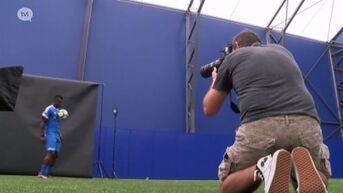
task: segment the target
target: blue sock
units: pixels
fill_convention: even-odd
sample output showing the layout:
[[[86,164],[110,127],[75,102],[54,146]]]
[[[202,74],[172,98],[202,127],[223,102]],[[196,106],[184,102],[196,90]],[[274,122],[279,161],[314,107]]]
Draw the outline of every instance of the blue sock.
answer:
[[[49,164],[47,167],[46,165],[45,171],[45,175],[49,175],[50,174],[51,166]]]
[[[42,165],[40,170],[39,174],[44,175],[45,175],[46,167],[48,166]]]

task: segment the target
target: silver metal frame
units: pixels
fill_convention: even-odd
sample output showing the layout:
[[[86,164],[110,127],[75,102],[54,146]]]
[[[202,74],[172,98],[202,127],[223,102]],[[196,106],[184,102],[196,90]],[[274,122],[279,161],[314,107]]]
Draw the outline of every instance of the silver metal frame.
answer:
[[[334,116],[337,121],[324,121],[326,120],[321,121],[322,124],[333,125],[341,126],[340,125],[340,119],[335,110],[332,110],[332,109],[325,99],[315,87],[309,79],[309,76],[318,65],[323,58],[329,53],[329,47],[326,47],[326,48],[318,58],[316,61],[305,74],[303,74],[304,79],[310,89],[312,89],[314,94],[317,95],[320,100],[331,114]]]
[[[80,80],[84,80],[85,70],[85,65],[86,61],[88,44],[89,36],[89,32],[92,14],[93,4],[94,0],[87,0],[87,5],[84,23],[82,40],[81,44],[80,55],[79,72],[78,79]]]
[[[200,4],[195,14],[191,12],[191,8],[193,4],[194,0],[191,0],[186,11],[186,70],[186,132],[191,133],[196,132],[195,121],[195,112],[196,90],[196,84],[198,73],[198,61],[199,39],[199,35],[200,15],[202,8],[204,4],[205,0],[200,0]]]
[[[319,57],[306,74],[303,73],[304,79],[307,84],[313,91],[331,114],[335,117],[337,121],[322,121],[322,124],[336,125],[339,127],[334,130],[325,137],[325,140],[335,135],[339,131],[341,131],[341,136],[343,140],[343,136],[343,80],[343,42],[337,42],[337,38],[343,33],[343,27],[340,30],[328,44],[327,48],[324,51]],[[332,109],[328,104],[325,99],[320,93],[314,86],[308,78],[312,72],[318,65],[322,59],[325,55],[329,53],[333,82],[335,90],[336,104],[337,111]],[[302,0],[298,5],[292,16],[288,19],[287,13],[286,12],[285,27],[280,31],[281,37],[276,37],[272,34],[273,30],[271,26],[273,22],[283,7],[290,0],[284,0],[279,7],[268,24],[266,28],[266,37],[267,43],[275,43],[284,45],[286,35],[286,31],[297,14],[304,3],[305,0]]]
[[[338,42],[337,39],[339,36],[343,34],[343,26],[339,31],[332,39],[329,43],[328,41],[328,46],[332,76],[336,99],[337,115],[338,115],[339,123],[339,129],[335,130],[331,133],[329,137],[330,137],[340,130],[341,133],[341,137],[343,140],[343,116],[342,118],[343,112],[343,72],[342,68],[343,62],[343,42]]]
[[[266,37],[267,43],[275,43],[283,45],[286,37],[286,31],[297,14],[305,1],[306,0],[302,0],[298,5],[296,9],[293,13],[289,20],[288,19],[288,10],[286,11],[285,26],[281,31],[281,37],[277,38],[273,36],[272,31],[273,33],[273,27],[272,29],[271,25],[277,16],[280,12],[282,8],[285,4],[285,2],[287,7],[288,5],[288,1],[290,0],[284,0],[279,7],[268,24],[266,28]]]

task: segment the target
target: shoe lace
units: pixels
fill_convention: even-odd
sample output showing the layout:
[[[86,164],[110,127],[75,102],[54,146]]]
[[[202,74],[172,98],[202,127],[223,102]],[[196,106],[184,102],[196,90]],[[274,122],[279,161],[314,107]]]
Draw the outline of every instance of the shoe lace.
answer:
[[[254,172],[254,183],[257,179],[258,176],[261,180],[265,181],[264,180],[264,177],[262,173],[259,169],[256,169]]]

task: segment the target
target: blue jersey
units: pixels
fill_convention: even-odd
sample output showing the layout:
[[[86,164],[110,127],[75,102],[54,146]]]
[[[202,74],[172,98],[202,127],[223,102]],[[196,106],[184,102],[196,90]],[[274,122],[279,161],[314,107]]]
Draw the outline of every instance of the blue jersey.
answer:
[[[59,133],[60,129],[60,119],[58,115],[59,109],[52,105],[49,105],[42,114],[43,117],[47,119],[46,126],[46,131],[44,132],[48,133],[50,132]]]

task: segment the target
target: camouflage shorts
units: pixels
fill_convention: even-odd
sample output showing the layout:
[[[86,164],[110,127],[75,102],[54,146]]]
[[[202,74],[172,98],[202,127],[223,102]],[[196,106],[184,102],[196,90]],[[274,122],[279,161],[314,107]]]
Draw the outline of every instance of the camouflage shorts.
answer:
[[[329,160],[329,149],[323,142],[322,132],[319,124],[316,120],[308,116],[298,115],[286,115],[282,116],[270,117],[243,124],[237,129],[235,141],[232,146],[228,147],[219,166],[218,175],[221,182],[230,174],[237,171],[247,168],[256,164],[259,158],[270,154],[279,149],[285,149],[291,152],[293,148],[300,146],[307,148],[310,152],[314,162],[318,170],[324,173],[327,177],[331,177],[331,168]]]

